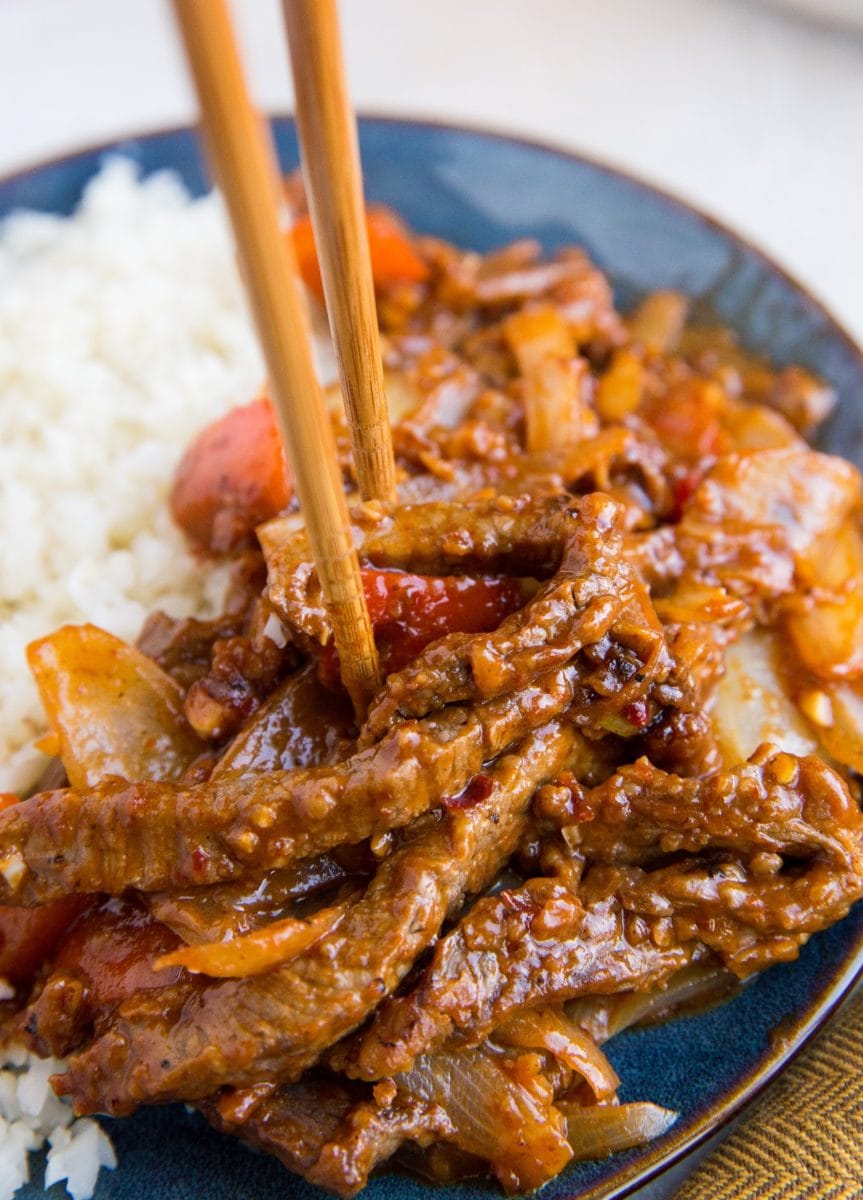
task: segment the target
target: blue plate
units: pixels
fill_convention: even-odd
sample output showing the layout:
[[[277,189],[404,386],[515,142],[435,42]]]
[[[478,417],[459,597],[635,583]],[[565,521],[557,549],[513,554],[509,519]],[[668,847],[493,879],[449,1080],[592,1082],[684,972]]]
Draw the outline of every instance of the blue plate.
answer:
[[[360,122],[367,197],[394,205],[416,229],[483,251],[525,236],[537,237],[548,252],[565,243],[581,243],[613,280],[619,305],[627,307],[647,288],[681,289],[696,299],[696,314],[710,313],[737,330],[745,344],[782,364],[800,362],[822,375],[836,387],[842,401],[822,440],[823,446],[863,464],[863,358],[860,351],[822,307],[774,263],[722,226],[673,198],[605,166],[532,142],[446,126],[375,118]],[[596,1200],[615,1197],[665,1198],[745,1106],[820,1027],[850,989],[863,964],[863,909],[862,905],[842,923],[811,941],[796,963],[776,967],[754,981],[738,998],[705,1015],[618,1037],[608,1053],[622,1080],[621,1099],[649,1099],[681,1111],[681,1119],[666,1136],[646,1149],[571,1168],[543,1190],[546,1200]],[[250,1200],[287,1194],[302,1200],[320,1200],[322,1192],[286,1174],[279,1164],[211,1131],[200,1118],[178,1107],[143,1112],[128,1121],[105,1121],[121,1159],[117,1172],[101,1174],[96,1200]],[[195,133],[181,129],[130,140],[53,162],[0,182],[0,215],[22,207],[69,214],[106,154],[120,152],[136,160],[145,174],[166,167],[177,171],[194,194],[206,190],[207,179]],[[430,1188],[404,1176],[384,1175],[368,1186],[366,1200],[429,1200]],[[299,162],[293,122],[279,118],[274,124],[282,164],[289,170]],[[492,1185],[465,1184],[434,1190],[439,1200],[487,1200],[498,1193]],[[30,1200],[43,1195],[37,1183],[21,1193]]]

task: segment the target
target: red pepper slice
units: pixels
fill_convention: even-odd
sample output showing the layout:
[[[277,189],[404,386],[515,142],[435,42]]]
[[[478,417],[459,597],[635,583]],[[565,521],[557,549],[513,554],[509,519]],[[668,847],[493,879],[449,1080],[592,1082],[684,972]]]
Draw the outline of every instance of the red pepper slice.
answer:
[[[224,552],[237,545],[250,535],[257,525],[284,510],[292,495],[292,483],[273,409],[268,399],[262,398],[234,410],[206,427],[190,445],[178,467],[171,495],[171,510],[178,524],[194,542],[207,549]]]
[[[182,972],[178,966],[157,972],[152,966],[153,960],[175,949],[179,943],[178,937],[146,912],[124,901],[112,899],[84,915],[69,932],[55,959],[57,969],[73,969],[82,973],[87,979],[90,998],[97,1005],[118,1003],[138,992],[164,987],[177,981]]]
[[[395,216],[385,209],[374,208],[367,211],[366,221],[373,278],[376,288],[383,289],[398,283],[423,282],[429,275],[429,268],[414,248],[407,233]],[[295,223],[291,232],[299,271],[304,282],[317,298],[323,303],[324,295],[311,218],[305,215]]]
[[[0,977],[14,983],[26,983],[32,980],[41,966],[53,953],[74,921],[93,902],[90,896],[72,895],[34,908],[0,907]]]
[[[504,618],[523,604],[527,596],[524,581],[513,577],[424,576],[398,571],[364,567],[361,572],[366,599],[384,674],[400,670],[430,643],[451,632],[486,632],[496,628]],[[328,686],[339,687],[339,666],[334,647],[330,645],[323,649],[319,671],[320,677]]]

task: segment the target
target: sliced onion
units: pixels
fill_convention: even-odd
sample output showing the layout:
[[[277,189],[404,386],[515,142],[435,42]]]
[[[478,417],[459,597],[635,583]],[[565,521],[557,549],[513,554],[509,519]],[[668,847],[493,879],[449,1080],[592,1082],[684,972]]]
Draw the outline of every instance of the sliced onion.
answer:
[[[856,522],[848,519],[830,532],[830,536],[816,539],[809,548],[807,556],[807,581],[819,589],[838,590],[846,587],[863,577],[863,538]]]
[[[805,666],[816,675],[826,679],[853,678],[863,674],[863,595],[860,591],[861,583],[857,581],[844,592],[813,601],[804,611],[792,613],[787,620],[787,627],[798,656]]]
[[[558,1174],[572,1157],[563,1116],[553,1103],[552,1087],[542,1074],[538,1056],[524,1055],[512,1060],[484,1045],[480,1047],[419,1057],[411,1071],[395,1077],[400,1094],[442,1107],[454,1127],[453,1143],[460,1149],[487,1162],[507,1192],[534,1190]]]
[[[422,400],[422,396],[403,371],[384,371],[384,382],[390,425],[396,425],[413,413]],[[316,339],[316,348],[325,347],[323,354],[324,358],[320,365],[324,367],[327,375],[336,373],[336,366],[329,340],[329,333],[324,322],[321,339]],[[338,382],[330,382],[324,390],[328,407],[335,413],[344,413],[344,400],[341,388]]]
[[[710,964],[693,964],[675,973],[665,989],[642,992],[631,991],[613,996],[586,997],[566,1004],[566,1013],[570,1020],[586,1030],[598,1043],[603,1043],[633,1025],[663,1019],[683,1009],[696,1009],[700,1011],[729,997],[730,992],[739,986],[738,978],[721,967]]]
[[[800,447],[805,448],[805,444],[788,420],[778,412],[761,404],[728,400],[720,416],[722,427],[730,434],[735,451],[754,451]]]
[[[642,355],[628,348],[615,350],[608,368],[599,379],[596,398],[597,409],[605,421],[621,421],[640,407],[645,389],[646,373]]]
[[[824,691],[830,700],[831,724],[818,727],[818,733],[823,746],[834,759],[859,773],[863,773],[863,683],[856,681],[852,683],[836,683],[824,686]]]
[[[516,359],[521,377],[525,414],[527,451],[540,453],[578,444],[582,439],[595,435],[598,429],[595,415],[585,402],[583,392],[587,369],[586,361],[575,356],[575,342],[571,329],[556,308],[548,306],[521,310],[507,318],[503,326],[504,336]]]
[[[59,754],[73,788],[93,787],[107,775],[118,775],[132,781],[177,779],[203,748],[184,718],[182,692],[178,685],[142,652],[94,625],[67,626],[29,645],[27,654],[45,712],[59,743]]]
[[[669,596],[655,598],[654,603],[656,613],[664,623],[677,623],[692,622],[698,624],[729,622],[737,620],[745,616],[747,609],[745,602],[727,592],[725,588],[696,583],[691,583],[676,588]]]
[[[214,942],[183,946],[157,959],[153,965],[156,970],[180,966],[193,973],[218,978],[242,977],[264,973],[281,966],[295,958],[332,930],[343,919],[347,905],[341,903],[321,910],[306,920],[286,918],[225,942]]]
[[[347,699],[329,692],[319,681],[313,665],[288,677],[269,697],[238,733],[213,770],[211,779],[232,778],[337,762],[347,756],[353,748],[353,712]]]
[[[671,353],[677,348],[689,313],[690,301],[683,294],[671,291],[658,291],[647,294],[627,321],[632,340],[641,344],[652,352]]]
[[[712,717],[718,740],[726,765],[730,767],[746,761],[761,743],[768,742],[789,753],[803,755],[817,751],[818,741],[796,706],[786,694],[776,664],[778,649],[775,637],[765,631],[753,630],[727,649],[725,656],[726,672],[719,685]]]
[[[403,372],[392,372],[385,372],[385,389],[391,425],[395,425],[412,416],[422,402],[423,398],[422,394]]]
[[[598,1100],[606,1100],[613,1096],[619,1084],[619,1079],[612,1066],[592,1037],[564,1014],[562,1010],[546,1006],[515,1013],[494,1031],[494,1040],[510,1046],[546,1050],[585,1079]]]
[[[636,1102],[620,1105],[603,1105],[584,1107],[561,1100],[558,1107],[566,1114],[569,1140],[575,1161],[603,1158],[613,1153],[643,1145],[667,1132],[677,1119],[679,1113],[648,1102]]]
[[[314,893],[328,890],[346,881],[348,872],[332,855],[324,854],[312,859],[303,860],[289,867],[268,872],[260,879],[248,879],[192,888],[187,892],[152,893],[149,897],[150,912],[157,920],[166,925],[185,943],[192,944],[227,941],[249,933],[266,922],[280,919],[297,902]]]

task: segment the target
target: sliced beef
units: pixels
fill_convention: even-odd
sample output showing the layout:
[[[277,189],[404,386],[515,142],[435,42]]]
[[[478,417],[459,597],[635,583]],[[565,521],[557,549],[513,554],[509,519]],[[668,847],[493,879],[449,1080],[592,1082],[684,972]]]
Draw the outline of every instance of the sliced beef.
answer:
[[[54,969],[36,998],[20,1015],[18,1036],[27,1049],[43,1057],[64,1057],[82,1045],[90,1035],[93,1015],[88,996],[87,981],[80,972]]]
[[[20,1019],[25,1042],[35,1053],[64,1056],[78,1047],[90,1036],[94,1023],[128,997],[143,994],[153,997],[176,983],[181,973],[179,968],[154,969],[154,960],[176,948],[179,941],[173,932],[152,917],[142,904],[129,900],[96,901],[78,918],[51,957],[51,973]]]
[[[674,702],[667,705],[650,724],[636,744],[643,753],[659,766],[686,775],[705,775],[721,767],[722,758],[710,713],[716,688],[724,671],[723,649],[728,639],[725,629],[717,623],[666,623],[665,633],[673,665],[666,686],[674,691]]]
[[[148,615],[136,645],[185,689],[208,672],[211,666],[214,646],[220,641],[240,636],[247,631],[251,617],[260,600],[266,569],[259,550],[242,552],[233,560],[223,604],[225,609],[218,618],[203,620],[190,617],[175,619],[158,610]]]
[[[579,499],[563,496],[534,500],[524,497],[404,506],[390,514],[368,509],[358,535],[361,555],[380,567],[407,567],[418,573],[486,570],[545,575],[557,571],[530,602],[488,634],[452,634],[432,644],[407,668],[390,676],[370,711],[363,735],[365,745],[377,739],[401,716],[420,717],[451,703],[484,700],[531,684],[542,674],[573,659],[584,648],[603,644],[601,659],[586,684],[594,684],[600,696],[616,695],[624,705],[638,700],[671,669],[661,629],[650,610],[649,600],[622,556],[617,504],[598,494]],[[262,531],[268,561],[270,598],[293,629],[318,642],[329,641],[330,631],[304,533],[287,533],[285,524],[275,523]]]
[[[451,514],[449,532],[440,529],[438,545],[455,545],[457,555],[479,555],[484,547],[496,544],[499,553],[525,558],[524,543],[529,543],[531,556],[554,561],[558,571],[531,601],[489,634],[452,634],[431,645],[405,669],[390,676],[370,710],[362,738],[375,739],[401,715],[419,716],[454,701],[481,700],[527,685],[544,672],[607,639],[602,666],[584,681],[601,696],[628,691],[627,703],[644,696],[656,678],[663,678],[670,667],[661,630],[644,611],[634,614],[637,584],[620,553],[620,534],[616,528],[617,508],[609,499],[593,495],[582,500],[514,501],[511,511],[500,513],[501,500],[470,510],[458,505]],[[606,669],[613,658],[620,671]],[[637,596],[643,609],[646,596]]]
[[[380,742],[337,765],[213,780],[186,786],[150,782],[132,785],[114,777],[85,792],[67,790],[37,795],[0,813],[0,902],[11,897],[18,904],[35,904],[74,892],[121,893],[129,888],[155,892],[246,877],[252,870],[280,868],[343,843],[353,843],[407,824],[422,812],[461,792],[475,772],[530,731],[568,710],[575,698],[576,668],[567,666],[528,689],[473,708],[456,706],[422,720],[399,723]]]
[[[597,888],[614,890],[645,936],[679,945],[695,938],[712,950],[724,966],[742,978],[776,963],[795,959],[810,936],[843,918],[863,893],[863,874],[858,861],[843,868],[818,856],[802,867],[790,864],[783,869],[763,861],[747,862],[735,857],[712,860],[689,859],[669,867],[648,872],[633,866],[619,867],[596,865],[587,878]]]
[[[145,1102],[203,1098],[226,1083],[241,1087],[271,1079],[295,1079],[332,1044],[358,1025],[403,978],[419,954],[435,938],[446,915],[456,911],[466,895],[486,888],[515,847],[525,824],[525,813],[536,788],[559,772],[578,750],[578,736],[565,726],[549,725],[532,735],[488,772],[491,791],[471,808],[450,808],[385,858],[363,898],[350,909],[340,925],[298,959],[268,975],[216,983],[184,982],[162,993],[158,1004],[149,1004],[146,995],[121,1005],[106,1032],[73,1060],[58,1087],[73,1096],[78,1110],[126,1113]]]
[[[406,995],[389,999],[382,1005],[368,1029],[333,1053],[333,1066],[357,1078],[376,1079],[410,1069],[417,1056],[448,1048],[478,1045],[506,1016],[522,1007],[584,995],[656,987],[690,960],[692,950],[673,941],[660,947],[648,938],[634,937],[625,911],[612,889],[586,907],[565,887],[549,879],[536,879],[520,888],[478,901],[452,932],[441,939],[418,985]]]
[[[843,779],[824,762],[813,756],[799,758],[764,745],[742,766],[700,781],[665,773],[644,758],[621,768],[596,788],[586,789],[573,780],[570,797],[560,793],[558,816],[569,844],[590,861],[610,863],[646,863],[673,852],[697,853],[716,848],[743,857],[761,854],[784,855],[800,859],[822,857],[841,869],[863,870],[863,821]]]
[[[631,866],[590,868],[577,895],[553,880],[533,880],[520,889],[481,900],[439,944],[418,985],[409,994],[385,1001],[367,1030],[333,1053],[333,1065],[358,1077],[374,1079],[407,1069],[416,1056],[447,1046],[475,1045],[510,1013],[523,1006],[593,994],[657,987],[704,945],[739,976],[795,956],[810,934],[841,918],[863,893],[863,820],[843,781],[817,758],[797,759],[764,749],[738,771],[702,783],[664,775],[644,761],[621,770],[597,788],[586,791],[575,786],[571,810],[583,823],[568,826],[571,842],[592,858],[626,858],[662,848],[666,851],[729,850],[734,857],[686,860],[650,872]]]
[[[201,1107],[217,1127],[278,1156],[288,1167],[315,1184],[344,1197],[354,1196],[367,1182],[371,1171],[406,1143],[421,1149],[438,1142],[463,1165],[470,1160],[472,1173],[494,1172],[507,1192],[530,1190],[543,1184],[571,1160],[566,1121],[555,1105],[556,1094],[567,1087],[573,1075],[540,1053],[523,1054],[485,1045],[456,1054],[444,1052],[421,1059],[411,1071],[374,1087],[325,1077],[311,1078],[281,1087],[252,1105],[251,1112],[234,1121],[224,1119],[222,1098]]]
[[[374,1168],[389,1158],[406,1140],[424,1146],[453,1132],[451,1122],[439,1106],[396,1097],[388,1104],[378,1103],[369,1095],[357,1094],[357,1089],[333,1079],[308,1079],[282,1088],[256,1105],[250,1116],[238,1124],[224,1119],[217,1103],[207,1102],[201,1109],[216,1129],[235,1135],[256,1148],[274,1154],[289,1170],[341,1197],[352,1197],[364,1186]]]

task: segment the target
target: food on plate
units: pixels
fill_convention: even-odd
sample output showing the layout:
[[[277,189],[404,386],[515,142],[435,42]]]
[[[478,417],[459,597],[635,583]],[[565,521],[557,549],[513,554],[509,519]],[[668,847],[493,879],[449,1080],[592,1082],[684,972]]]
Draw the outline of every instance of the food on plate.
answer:
[[[538,1188],[574,1160],[601,1157],[664,1134],[677,1116],[645,1096],[623,1104],[604,1044],[627,1027],[722,1000],[756,972],[795,957],[810,936],[843,917],[863,893],[863,825],[858,804],[863,716],[861,484],[857,469],[808,445],[834,402],[828,387],[799,366],[776,369],[744,351],[728,331],[689,325],[685,297],[657,291],[625,317],[616,310],[609,281],[578,247],[546,255],[529,239],[482,256],[412,232],[395,213],[370,209],[369,227],[398,471],[399,505],[357,502],[345,417],[332,387],[332,416],[384,683],[358,726],[342,686],[329,620],[266,395],[256,379],[228,413],[222,400],[159,486],[161,512],[170,508],[198,574],[229,578],[220,610],[201,613],[202,583],[185,613],[151,612],[134,640],[79,617],[35,638],[27,653],[48,723],[40,745],[58,760],[26,799],[10,794],[0,816],[0,908],[7,1040],[52,1061],[52,1085],[83,1117],[179,1100],[323,1188],[351,1197],[390,1159],[435,1181],[490,1174],[509,1193]],[[292,234],[312,306],[319,292],[314,243],[299,186],[287,184],[298,216]],[[138,195],[128,177],[109,184]]]

